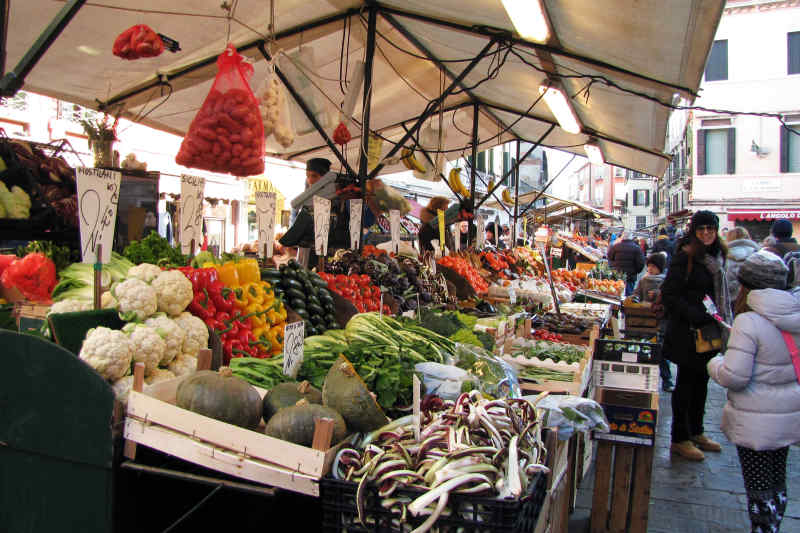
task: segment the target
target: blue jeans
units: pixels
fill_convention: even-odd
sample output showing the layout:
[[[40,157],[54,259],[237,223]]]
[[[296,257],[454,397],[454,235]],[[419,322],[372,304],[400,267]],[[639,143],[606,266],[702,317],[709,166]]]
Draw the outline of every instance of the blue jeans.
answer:
[[[626,278],[625,292],[625,296],[629,296],[633,293],[636,283],[636,275],[630,276],[632,275],[627,275]]]

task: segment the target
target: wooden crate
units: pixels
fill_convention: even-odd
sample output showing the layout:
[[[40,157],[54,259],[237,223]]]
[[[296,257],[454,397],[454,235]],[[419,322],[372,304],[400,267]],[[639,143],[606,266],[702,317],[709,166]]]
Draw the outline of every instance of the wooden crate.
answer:
[[[594,488],[590,529],[591,533],[621,532],[638,533],[647,533],[653,457],[654,448],[635,446],[598,440]]]
[[[144,392],[130,391],[125,422],[126,455],[135,457],[135,443],[144,445],[193,463],[237,477],[314,496],[319,496],[318,480],[329,471],[338,447],[330,447],[330,438],[316,449],[298,445],[264,435],[264,425],[253,431],[215,420],[175,406],[177,386],[188,376],[182,377],[152,385]],[[267,391],[256,387],[262,397]]]
[[[565,382],[545,380],[538,383],[524,381],[520,381],[520,387],[523,392],[544,392],[561,393],[582,396],[588,388],[592,375],[592,363],[595,340],[599,333],[599,327],[594,327],[591,331],[590,338],[586,345],[587,349],[587,356],[579,363],[579,369],[576,373],[574,382]],[[519,362],[519,358],[509,358],[510,361]]]

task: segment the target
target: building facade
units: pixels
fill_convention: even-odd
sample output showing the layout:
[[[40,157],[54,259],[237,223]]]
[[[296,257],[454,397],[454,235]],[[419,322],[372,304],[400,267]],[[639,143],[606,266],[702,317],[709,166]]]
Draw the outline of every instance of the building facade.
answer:
[[[692,115],[690,132],[694,149],[688,148],[692,164],[690,206],[692,210],[709,209],[720,215],[721,227],[745,226],[757,241],[768,235],[772,220],[786,217],[793,222],[795,234],[800,233],[800,3],[790,0],[732,0],[727,3],[707,63],[704,80],[696,106],[729,111],[734,113],[696,110]],[[676,173],[668,181],[683,180],[682,169],[676,166]],[[774,116],[780,116],[787,126],[783,126]],[[756,116],[751,113],[764,113],[772,116]]]

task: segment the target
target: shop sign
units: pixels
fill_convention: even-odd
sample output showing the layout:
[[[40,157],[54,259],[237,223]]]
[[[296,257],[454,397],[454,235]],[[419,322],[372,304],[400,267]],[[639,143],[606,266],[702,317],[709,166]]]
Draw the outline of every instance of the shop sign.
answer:
[[[742,181],[742,192],[749,193],[778,192],[781,190],[781,180],[779,179],[769,178],[771,179],[748,179]]]
[[[728,220],[759,220],[763,221],[779,219],[800,220],[800,210],[786,210],[782,211],[778,210],[751,210],[747,211],[728,211]]]
[[[111,258],[114,231],[117,213],[121,176],[121,172],[101,169],[80,167],[75,170],[77,174],[78,210],[80,225],[81,254],[83,262],[93,263],[97,262],[108,263]],[[98,245],[102,245],[102,257],[98,258],[96,252]]]

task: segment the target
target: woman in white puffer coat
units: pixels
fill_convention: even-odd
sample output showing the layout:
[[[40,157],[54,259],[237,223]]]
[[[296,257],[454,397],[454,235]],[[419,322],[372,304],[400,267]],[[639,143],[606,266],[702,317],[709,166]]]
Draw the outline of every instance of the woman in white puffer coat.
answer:
[[[722,429],[729,440],[737,446],[748,500],[748,508],[753,532],[778,532],[786,507],[786,463],[789,445],[800,442],[800,377],[796,374],[790,351],[800,344],[800,295],[786,291],[787,268],[780,258],[763,250],[748,256],[738,273],[741,288],[735,307],[736,317],[725,354],[715,357],[707,365],[710,376],[728,390],[728,401],[723,410]],[[784,338],[783,332],[788,333],[789,340]]]

